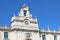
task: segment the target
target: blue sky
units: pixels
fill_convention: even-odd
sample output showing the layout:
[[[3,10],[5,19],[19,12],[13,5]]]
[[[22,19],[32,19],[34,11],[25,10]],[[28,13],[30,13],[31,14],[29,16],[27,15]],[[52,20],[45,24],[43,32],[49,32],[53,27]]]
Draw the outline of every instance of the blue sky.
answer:
[[[50,25],[50,29],[52,30],[56,29],[54,30],[57,30],[60,24],[60,0],[0,0],[0,26],[4,25],[3,26],[6,24],[8,26],[10,26],[11,22],[11,20],[10,22],[11,18],[14,14],[15,12],[16,16],[17,16],[20,9],[23,4],[24,3],[25,3],[30,7],[30,11],[34,18],[34,16],[37,16],[39,25],[40,30],[41,29],[44,27],[46,29],[47,29],[47,25]]]

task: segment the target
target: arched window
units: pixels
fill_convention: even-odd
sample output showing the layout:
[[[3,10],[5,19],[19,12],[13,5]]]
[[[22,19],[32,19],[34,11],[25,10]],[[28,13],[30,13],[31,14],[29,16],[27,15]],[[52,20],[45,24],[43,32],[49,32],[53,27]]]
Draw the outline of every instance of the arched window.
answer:
[[[46,36],[44,35],[42,35],[42,40],[46,40]]]
[[[26,16],[27,11],[25,9],[24,12],[24,16]]]
[[[4,40],[8,40],[8,32],[4,32]]]
[[[55,34],[54,36],[54,40],[57,40],[57,36]]]
[[[26,37],[26,40],[31,40],[30,36],[31,38],[31,34],[32,33],[29,32],[25,33]]]

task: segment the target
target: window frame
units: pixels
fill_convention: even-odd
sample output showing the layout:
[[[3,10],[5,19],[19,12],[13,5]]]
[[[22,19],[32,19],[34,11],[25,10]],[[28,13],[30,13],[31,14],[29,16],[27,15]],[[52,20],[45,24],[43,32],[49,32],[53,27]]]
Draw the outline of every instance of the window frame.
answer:
[[[4,40],[8,39],[8,32],[4,32]]]
[[[54,35],[54,40],[57,40],[57,35]]]
[[[26,16],[27,12],[28,11],[24,10],[24,16]]]
[[[42,35],[42,40],[46,40],[46,35]]]

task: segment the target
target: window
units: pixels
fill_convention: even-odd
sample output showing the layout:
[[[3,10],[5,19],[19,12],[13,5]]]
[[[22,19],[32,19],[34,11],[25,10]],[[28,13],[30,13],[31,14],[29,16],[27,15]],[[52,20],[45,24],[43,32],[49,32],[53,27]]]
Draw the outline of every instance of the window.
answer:
[[[46,39],[45,35],[42,35],[42,39],[45,40],[46,40]]]
[[[54,40],[57,40],[57,36],[55,34],[54,36]]]
[[[27,21],[25,21],[25,24],[28,25],[30,23]]]
[[[7,40],[8,38],[8,32],[4,32],[4,40]]]
[[[26,35],[26,40],[31,40],[31,39],[30,36],[31,38],[31,34],[32,33],[28,32],[24,35]]]
[[[27,11],[25,9],[24,12],[24,16],[26,16]]]

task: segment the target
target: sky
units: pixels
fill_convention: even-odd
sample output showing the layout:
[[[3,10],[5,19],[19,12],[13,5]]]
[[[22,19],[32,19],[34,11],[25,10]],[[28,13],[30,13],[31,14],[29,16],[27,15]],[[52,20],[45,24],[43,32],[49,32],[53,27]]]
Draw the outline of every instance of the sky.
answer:
[[[60,0],[0,0],[0,26],[5,26],[3,25],[11,26],[11,18],[15,13],[17,17],[18,15],[18,13],[23,4],[26,3],[26,5],[28,5],[30,9],[30,11],[34,18],[36,16],[38,20],[38,25],[40,29],[43,29],[43,27],[46,31],[48,28],[47,24],[48,25],[50,26],[50,30],[58,30],[58,29],[60,25]]]

